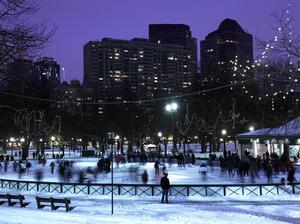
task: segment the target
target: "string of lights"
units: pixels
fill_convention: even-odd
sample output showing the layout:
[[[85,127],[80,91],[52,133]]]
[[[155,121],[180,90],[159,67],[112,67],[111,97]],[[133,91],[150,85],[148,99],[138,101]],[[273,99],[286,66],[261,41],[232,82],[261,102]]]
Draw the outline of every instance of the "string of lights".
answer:
[[[230,61],[232,68],[232,79],[231,83],[235,83],[235,79],[241,79],[247,77],[248,72],[255,74],[255,79],[261,80],[263,85],[266,85],[267,92],[261,96],[257,96],[257,100],[261,101],[262,99],[271,97],[273,103],[275,95],[278,99],[279,95],[285,100],[288,95],[294,92],[299,85],[300,69],[300,56],[294,53],[293,50],[297,49],[296,45],[293,42],[292,29],[293,31],[291,7],[291,1],[289,0],[287,7],[279,19],[279,26],[276,30],[276,34],[273,40],[267,42],[263,42],[263,46],[261,51],[257,58],[254,60],[253,64],[246,62],[240,63],[237,55],[234,60]],[[277,69],[275,64],[279,61],[283,62],[287,61],[287,66],[281,68],[279,63]],[[244,85],[241,93],[246,95],[250,93]],[[250,98],[256,101],[256,97],[251,94]],[[281,85],[280,83],[285,83],[285,85]],[[273,105],[272,108],[274,110]]]
[[[67,101],[63,101],[40,98],[22,95],[9,92],[1,91],[0,90],[0,94],[15,97],[21,98],[34,101],[46,102],[50,103],[65,104],[69,104],[100,105],[108,105],[129,104],[141,104],[151,102],[170,100],[187,97],[195,95],[199,95],[226,88],[242,84],[248,83],[256,80],[254,78],[246,80],[245,80],[220,86],[204,90],[194,92],[190,93],[172,96],[167,97],[163,97],[151,99],[140,100],[132,101],[112,102],[89,102]]]

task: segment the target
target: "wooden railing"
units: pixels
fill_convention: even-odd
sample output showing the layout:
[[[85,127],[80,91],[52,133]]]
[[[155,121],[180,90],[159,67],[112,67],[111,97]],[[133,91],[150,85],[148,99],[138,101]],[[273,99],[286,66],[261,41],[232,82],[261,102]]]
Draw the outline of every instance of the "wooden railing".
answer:
[[[255,195],[253,196],[266,195],[291,194],[300,194],[300,183],[295,183],[286,185],[278,183],[268,184],[257,184],[221,184],[199,185],[189,184],[191,185],[171,185],[170,192],[170,196],[180,197],[193,196],[223,196],[246,195]],[[111,194],[112,188],[111,184],[92,183],[92,184],[65,183],[57,182],[43,182],[19,180],[12,180],[0,179],[0,188],[20,191],[24,191],[52,193],[84,194],[89,195],[107,195]],[[149,184],[145,185],[141,184],[113,184],[113,191],[114,195],[145,196],[157,196],[161,194],[161,187],[157,184]]]

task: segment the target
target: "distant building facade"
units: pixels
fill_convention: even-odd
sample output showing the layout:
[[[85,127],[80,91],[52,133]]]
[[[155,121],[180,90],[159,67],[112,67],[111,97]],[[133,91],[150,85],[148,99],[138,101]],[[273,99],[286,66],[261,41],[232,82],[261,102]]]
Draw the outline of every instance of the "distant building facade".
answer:
[[[34,90],[36,92],[36,88],[39,84],[39,77],[35,75],[33,61],[25,59],[17,59],[7,65],[7,77],[6,82],[4,85],[9,92],[17,93],[19,94],[32,95]]]
[[[253,61],[253,39],[252,35],[244,31],[236,21],[231,19],[226,19],[221,22],[218,29],[210,33],[200,42],[201,64],[201,74],[205,75],[212,78],[221,83],[231,83],[238,80],[246,78],[248,76],[253,76],[253,72],[251,72]]]
[[[197,39],[193,37],[192,38],[192,33],[189,26],[184,24],[150,24],[149,27],[149,42],[153,43],[168,44],[184,46],[185,47],[192,50],[193,63],[195,63],[195,69],[197,69]]]
[[[46,57],[42,57],[35,62],[34,65],[36,71],[40,77],[42,87],[49,87],[57,85],[61,83],[60,78],[60,65],[53,59],[55,58]]]
[[[135,38],[129,41],[105,38],[100,41],[90,41],[84,47],[84,84],[95,89],[98,100],[106,101],[110,100],[115,101],[124,101],[133,100],[152,99],[159,96],[167,96],[184,93],[190,90],[194,75],[194,71],[193,50],[180,45],[153,43],[148,41],[147,39]]]

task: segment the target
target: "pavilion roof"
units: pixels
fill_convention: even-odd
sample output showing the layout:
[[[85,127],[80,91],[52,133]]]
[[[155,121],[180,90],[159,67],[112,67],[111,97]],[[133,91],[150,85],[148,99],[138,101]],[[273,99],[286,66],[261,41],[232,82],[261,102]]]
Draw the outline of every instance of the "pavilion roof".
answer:
[[[256,130],[249,132],[239,134],[235,137],[239,140],[243,139],[260,138],[267,138],[265,139],[272,138],[300,138],[300,117],[297,118],[287,123],[276,128],[265,128]]]

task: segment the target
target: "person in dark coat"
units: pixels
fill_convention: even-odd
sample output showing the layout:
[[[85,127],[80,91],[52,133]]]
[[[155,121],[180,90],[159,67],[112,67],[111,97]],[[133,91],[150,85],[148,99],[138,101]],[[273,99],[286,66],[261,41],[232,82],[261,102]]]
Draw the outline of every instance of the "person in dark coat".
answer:
[[[293,167],[289,170],[287,179],[289,183],[291,183],[295,182],[296,178],[295,180],[295,168]]]
[[[164,175],[161,179],[161,182],[160,182],[162,190],[162,196],[161,203],[164,203],[164,200],[167,204],[168,202],[168,196],[170,185],[170,183],[168,177],[168,173],[164,173]]]
[[[148,174],[146,169],[141,176],[143,184],[147,184],[148,180]]]
[[[53,160],[50,164],[51,170],[51,174],[55,173],[54,172],[54,170],[55,164]]]
[[[154,165],[155,171],[155,175],[159,176],[159,164],[160,164],[159,160],[156,160]]]

